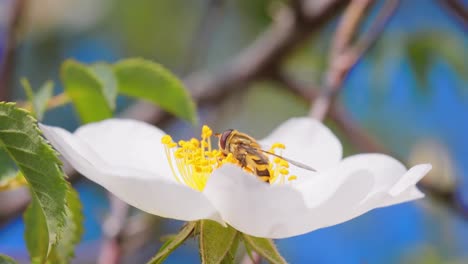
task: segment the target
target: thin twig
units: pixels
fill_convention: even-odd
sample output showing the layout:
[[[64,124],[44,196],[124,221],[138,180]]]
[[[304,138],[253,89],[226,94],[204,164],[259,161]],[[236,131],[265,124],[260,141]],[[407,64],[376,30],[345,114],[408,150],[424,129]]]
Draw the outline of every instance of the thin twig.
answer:
[[[108,192],[108,196],[110,200],[110,213],[107,217],[105,222],[103,223],[104,239],[98,259],[98,264],[112,264],[119,263],[122,255],[121,242],[121,234],[126,222],[127,215],[129,210],[129,206],[118,198]]]
[[[329,61],[332,62],[336,61],[346,50],[350,45],[359,28],[361,22],[364,17],[365,13],[373,2],[373,0],[353,0],[346,9],[343,16],[340,21],[340,23],[336,30],[332,43]]]
[[[464,29],[464,30],[468,30],[468,7],[464,5],[464,4],[457,0],[438,0],[438,1],[443,7],[457,18],[461,23]]]
[[[387,0],[377,16],[369,31],[358,39],[354,45],[350,45],[352,38],[357,33],[358,25],[367,8],[371,5],[373,1],[363,0],[354,0],[348,7],[339,25],[334,38],[334,44],[330,52],[329,70],[326,73],[321,95],[313,101],[313,106],[310,111],[310,116],[322,121],[337,97],[344,81],[352,68],[372,45],[376,42],[382,31],[396,10],[399,4],[399,0]]]
[[[19,32],[24,11],[26,4],[26,0],[16,0],[13,5],[12,10],[12,14],[9,25],[7,31],[7,39],[4,54],[0,54],[0,58],[4,57],[0,64],[0,101],[7,101],[9,97],[11,89],[10,84],[11,79],[13,74],[16,49]]]
[[[335,122],[341,132],[342,131],[359,151],[374,152],[378,152],[382,153],[386,152],[383,146],[380,144],[364,130],[359,126],[349,117],[340,104],[335,104],[330,109],[328,116]],[[319,95],[318,88],[311,88],[311,85],[305,83],[294,79],[283,73],[284,74],[279,74],[272,80],[276,81],[300,97],[305,99],[311,102],[317,99]]]

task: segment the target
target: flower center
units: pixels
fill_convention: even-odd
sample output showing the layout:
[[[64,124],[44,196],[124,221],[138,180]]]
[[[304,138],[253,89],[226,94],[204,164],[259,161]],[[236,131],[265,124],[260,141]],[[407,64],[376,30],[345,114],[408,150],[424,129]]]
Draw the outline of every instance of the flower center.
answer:
[[[177,182],[182,183],[198,191],[202,191],[213,171],[224,164],[229,163],[242,167],[239,161],[234,157],[232,153],[225,155],[218,149],[212,149],[211,142],[212,130],[206,125],[202,127],[201,140],[193,138],[188,141],[181,140],[177,143],[174,142],[170,135],[165,135],[160,139],[165,148],[165,153],[173,175]],[[289,163],[279,157],[275,157],[270,161],[268,170],[270,175],[267,179],[264,176],[259,178],[265,181],[269,179],[270,185],[276,182],[285,183],[287,178],[288,182],[294,180],[298,177],[289,174]],[[281,155],[281,150],[285,149],[284,144],[278,143],[274,143],[268,152]],[[252,174],[252,170],[245,166],[244,170]]]

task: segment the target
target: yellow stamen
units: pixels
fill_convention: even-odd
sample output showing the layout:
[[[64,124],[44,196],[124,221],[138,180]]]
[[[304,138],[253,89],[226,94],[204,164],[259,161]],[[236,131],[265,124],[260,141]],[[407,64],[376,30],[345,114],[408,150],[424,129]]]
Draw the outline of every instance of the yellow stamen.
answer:
[[[280,143],[274,143],[271,147],[271,149],[276,149],[276,148],[280,149],[284,149],[286,148],[284,144]]]
[[[293,175],[288,177],[288,181],[290,181],[297,180],[297,176]]]

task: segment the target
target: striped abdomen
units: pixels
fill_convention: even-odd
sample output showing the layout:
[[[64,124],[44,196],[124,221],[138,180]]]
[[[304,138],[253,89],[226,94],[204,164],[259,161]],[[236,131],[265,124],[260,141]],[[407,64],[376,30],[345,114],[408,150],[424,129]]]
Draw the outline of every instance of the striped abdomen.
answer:
[[[264,154],[256,152],[257,153],[247,153],[245,160],[248,168],[252,170],[255,174],[256,175],[266,182],[270,182],[269,181],[271,175],[269,167],[270,167],[268,159]]]

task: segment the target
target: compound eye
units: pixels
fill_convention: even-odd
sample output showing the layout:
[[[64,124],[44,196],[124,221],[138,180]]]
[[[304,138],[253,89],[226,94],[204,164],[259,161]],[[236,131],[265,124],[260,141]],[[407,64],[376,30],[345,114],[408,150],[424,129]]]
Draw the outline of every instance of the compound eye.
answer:
[[[221,136],[220,139],[220,145],[221,149],[223,149],[224,150],[226,145],[226,141],[230,134],[232,133],[233,129],[229,129],[229,130],[224,131]]]

